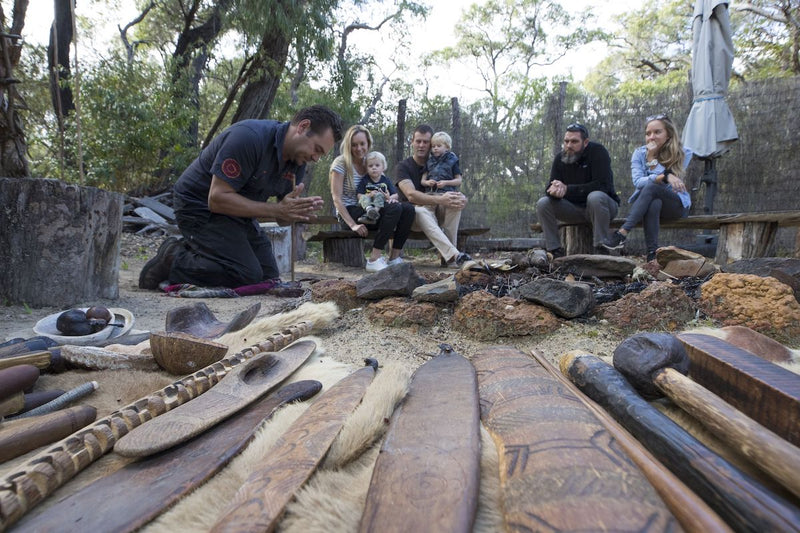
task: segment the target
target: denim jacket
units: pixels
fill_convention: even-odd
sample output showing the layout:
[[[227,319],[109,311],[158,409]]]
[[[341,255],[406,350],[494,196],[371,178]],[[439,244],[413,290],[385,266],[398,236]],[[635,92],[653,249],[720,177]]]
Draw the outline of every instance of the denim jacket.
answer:
[[[638,197],[642,190],[649,182],[654,181],[656,177],[664,172],[665,168],[659,162],[652,170],[647,164],[647,146],[641,146],[633,152],[631,159],[631,172],[633,184],[635,188],[634,192],[628,200],[628,203],[633,203]],[[691,205],[691,198],[688,191],[675,193],[680,197],[683,206],[687,210]],[[693,154],[690,149],[684,147],[684,170],[688,167]],[[666,185],[672,190],[671,185]]]

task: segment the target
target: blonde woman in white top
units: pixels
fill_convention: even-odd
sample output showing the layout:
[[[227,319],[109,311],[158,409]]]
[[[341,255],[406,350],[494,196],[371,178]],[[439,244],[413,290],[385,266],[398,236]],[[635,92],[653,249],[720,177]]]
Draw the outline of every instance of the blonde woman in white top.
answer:
[[[366,157],[372,146],[372,137],[368,129],[361,125],[354,125],[347,130],[341,142],[341,154],[333,162],[330,169],[330,183],[332,199],[340,222],[361,237],[366,237],[370,229],[377,229],[377,234],[366,267],[367,271],[375,272],[392,265],[402,263],[402,248],[410,233],[415,214],[414,207],[405,202],[387,202],[376,225],[367,225],[358,223],[358,219],[366,212],[359,204],[356,189],[359,183],[367,173]],[[383,257],[383,250],[391,238],[392,248],[387,259]]]

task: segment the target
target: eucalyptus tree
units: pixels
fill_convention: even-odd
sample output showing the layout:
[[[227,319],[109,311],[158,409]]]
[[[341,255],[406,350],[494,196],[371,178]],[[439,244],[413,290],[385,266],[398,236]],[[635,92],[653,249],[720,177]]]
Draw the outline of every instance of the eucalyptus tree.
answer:
[[[620,29],[609,45],[611,51],[605,59],[598,64],[586,78],[584,85],[593,93],[607,95],[623,93],[641,95],[686,81],[691,67],[692,23],[695,0],[670,0],[663,3],[645,3],[641,8],[619,15],[618,20]]]
[[[14,0],[10,23],[5,14],[2,3],[0,3],[0,177],[24,177],[30,174],[27,156],[27,143],[22,121],[17,111],[23,106],[16,84],[21,80],[15,78],[14,70],[19,64],[21,53],[21,35],[24,25],[28,4],[27,0]]]
[[[589,9],[577,15],[571,14],[558,2],[550,0],[489,0],[481,5],[473,4],[462,16],[456,26],[457,44],[432,55],[430,61],[454,61],[464,63],[474,72],[485,97],[482,101],[492,128],[506,128],[520,125],[524,119],[532,118],[528,111],[537,105],[546,86],[545,77],[538,72],[544,67],[553,65],[565,56],[571,49],[605,36],[602,30],[589,26],[593,16]]]
[[[741,73],[748,78],[761,78],[791,76],[800,74],[800,3],[796,0],[752,0],[748,2],[738,2],[731,5],[731,17],[734,28],[734,39],[737,61],[741,66]]]

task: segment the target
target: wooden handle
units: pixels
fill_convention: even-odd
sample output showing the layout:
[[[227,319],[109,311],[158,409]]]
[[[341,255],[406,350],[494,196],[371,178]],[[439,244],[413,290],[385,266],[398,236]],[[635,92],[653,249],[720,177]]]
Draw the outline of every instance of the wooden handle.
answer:
[[[590,354],[568,354],[560,360],[561,370],[585,393],[602,406],[668,468],[702,498],[734,529],[756,531],[800,531],[800,510],[765,488],[715,454],[674,422],[642,399],[620,373],[608,364]]]
[[[50,367],[52,355],[49,351],[41,351],[37,352],[33,352],[6,358],[0,358],[0,369],[4,369],[19,365],[32,365],[43,370]]]
[[[97,412],[95,408],[90,406],[77,406],[53,413],[27,419],[7,421],[0,429],[0,462],[8,460],[60,439],[87,425],[95,420]]]
[[[31,388],[39,378],[40,373],[38,368],[32,365],[24,364],[0,370],[0,401]]]
[[[17,521],[29,510],[78,473],[111,449],[116,441],[135,427],[207,391],[223,377],[230,369],[258,353],[278,350],[310,332],[313,326],[312,322],[300,322],[239,353],[208,366],[122,408],[71,435],[34,457],[27,463],[8,475],[0,484],[0,530],[4,530]]]
[[[616,441],[646,477],[683,528],[688,532],[730,532],[731,530],[711,508],[661,463],[629,433],[595,402],[583,393],[540,354],[533,350],[532,355],[547,371],[572,392],[594,415],[613,436]]]
[[[657,372],[653,378],[655,385],[676,404],[712,431],[723,437],[725,441],[770,476],[800,498],[800,450],[742,413],[714,394],[673,369],[666,368]]]
[[[24,407],[24,393],[19,391],[1,401],[0,402],[0,418],[20,412]]]

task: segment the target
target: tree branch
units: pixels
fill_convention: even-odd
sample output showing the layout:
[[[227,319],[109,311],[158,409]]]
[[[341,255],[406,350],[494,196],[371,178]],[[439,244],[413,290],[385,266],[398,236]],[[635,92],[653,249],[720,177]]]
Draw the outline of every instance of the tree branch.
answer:
[[[347,46],[347,39],[349,34],[356,30],[363,29],[374,31],[380,30],[383,25],[389,21],[397,17],[401,12],[401,10],[399,10],[385,18],[376,26],[371,26],[365,23],[353,23],[347,26],[343,31],[338,53],[337,57],[340,64],[344,62],[344,56]]]

